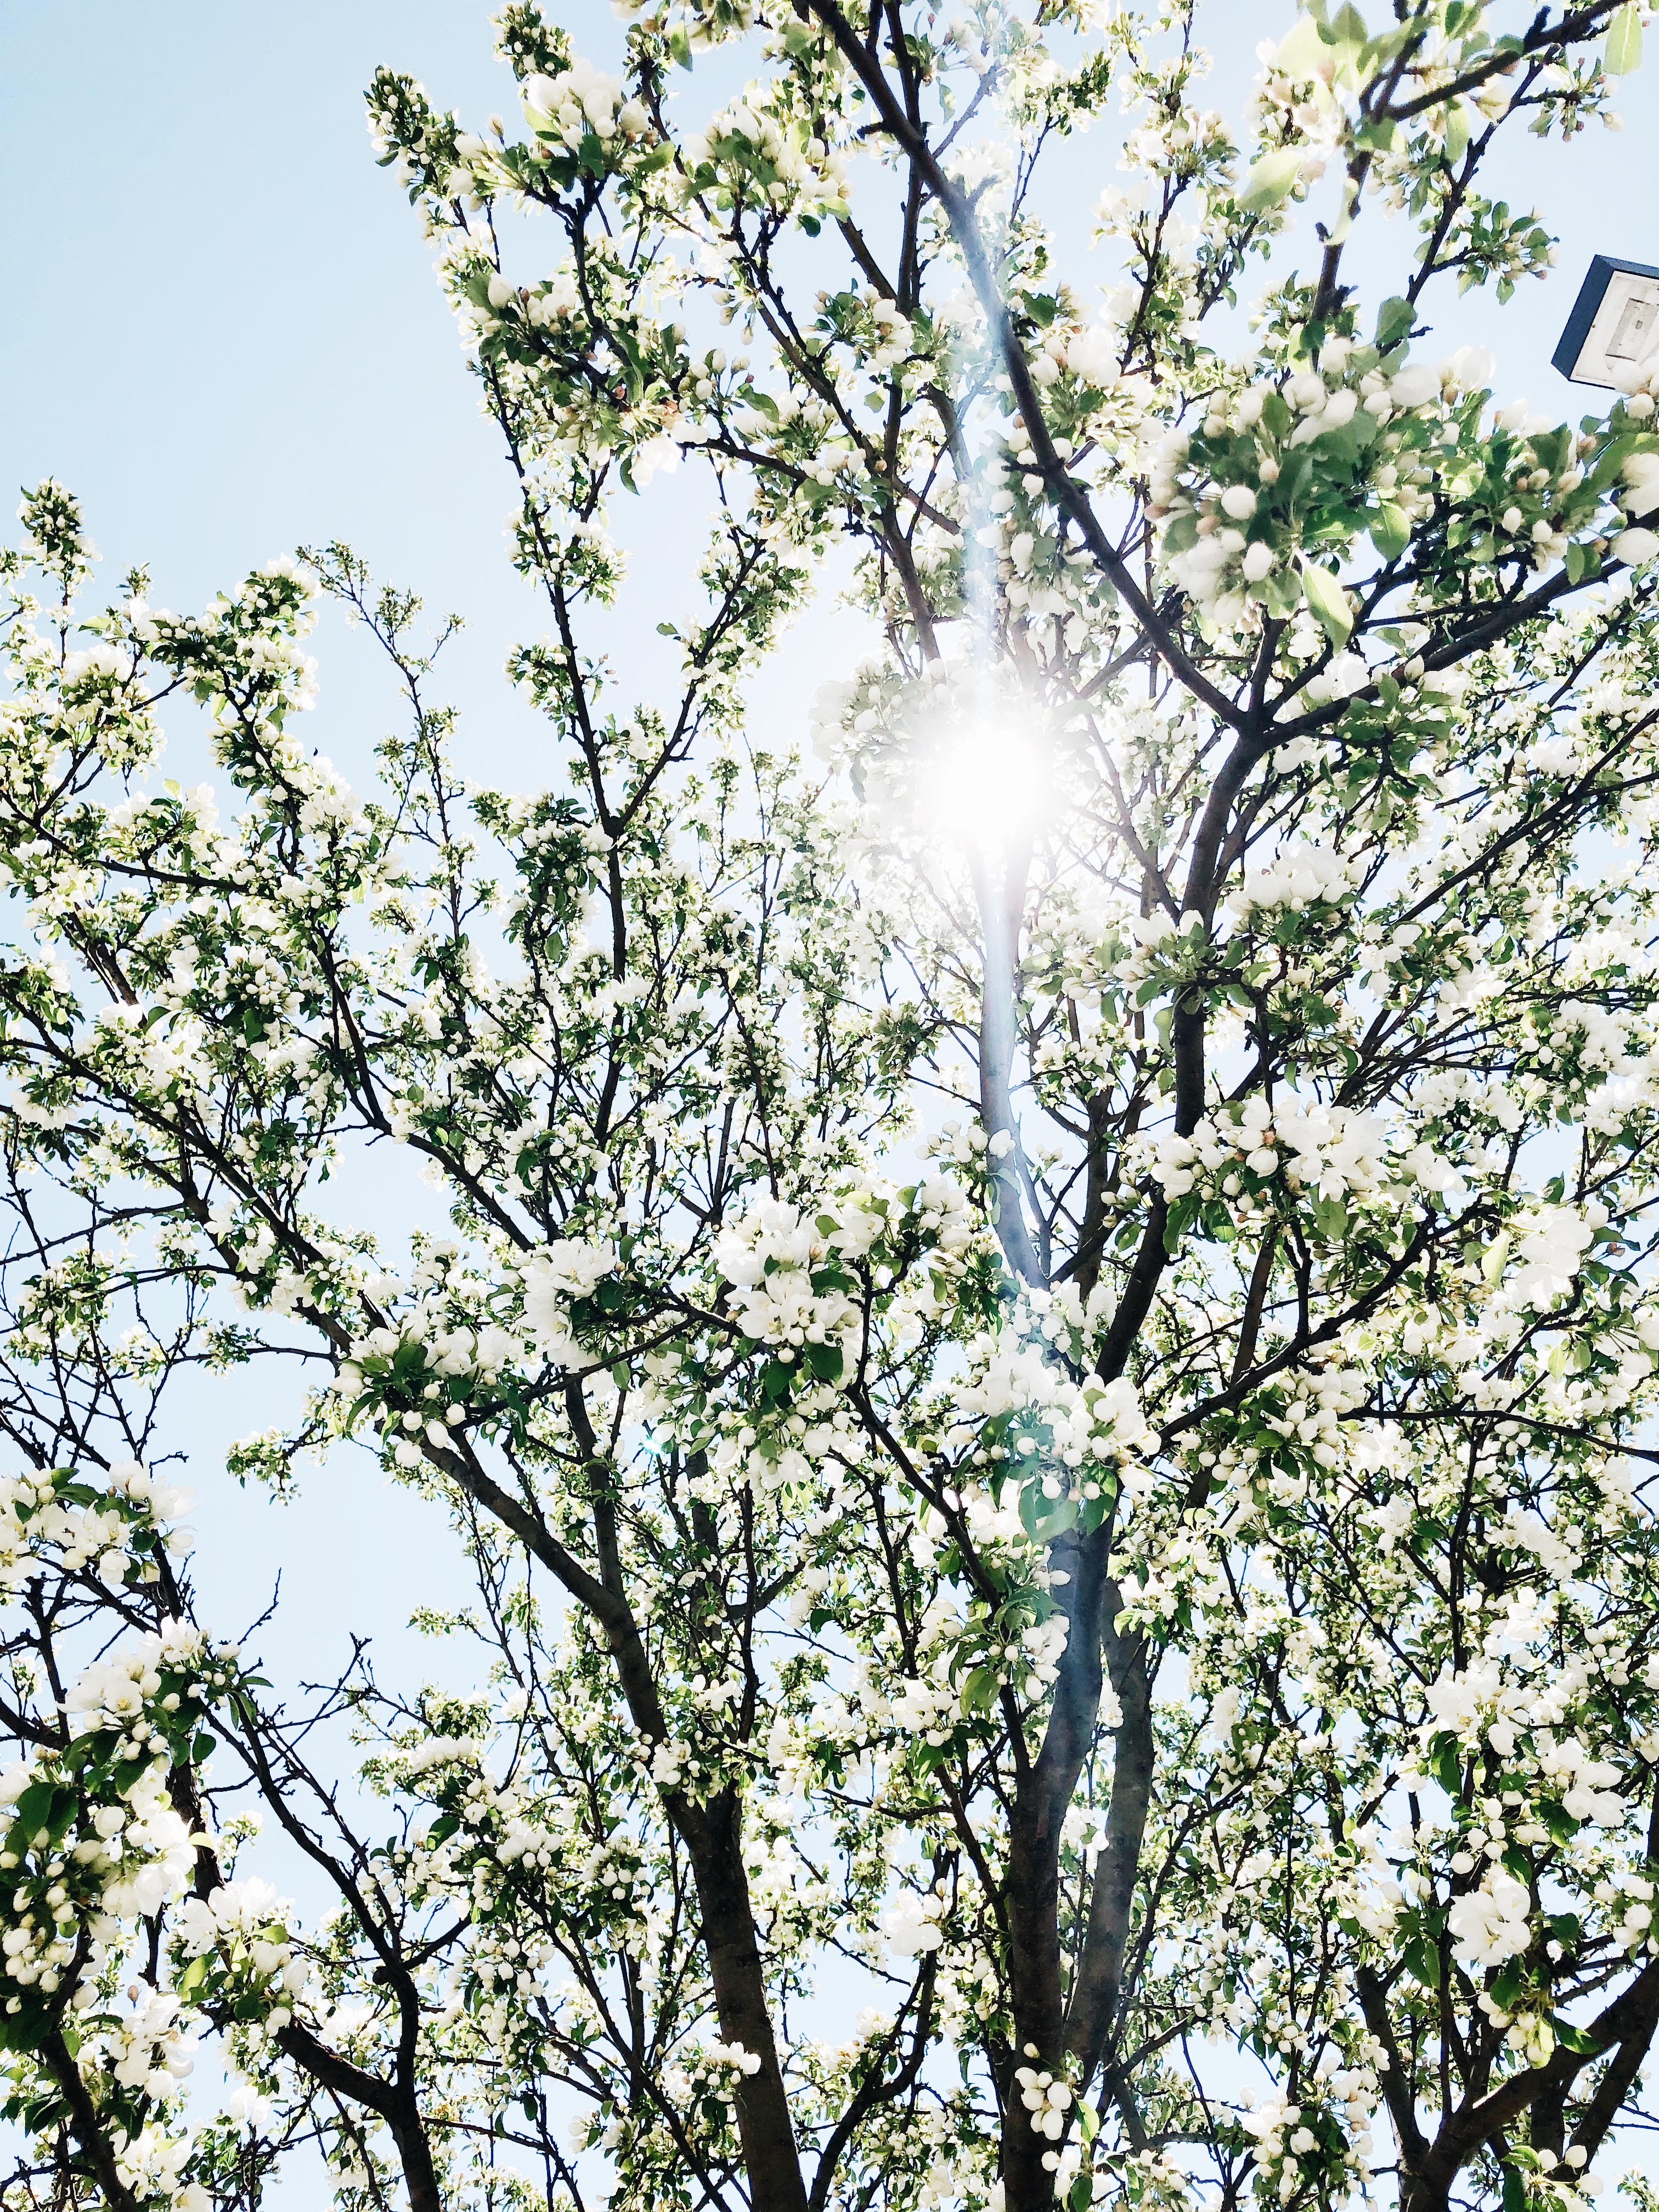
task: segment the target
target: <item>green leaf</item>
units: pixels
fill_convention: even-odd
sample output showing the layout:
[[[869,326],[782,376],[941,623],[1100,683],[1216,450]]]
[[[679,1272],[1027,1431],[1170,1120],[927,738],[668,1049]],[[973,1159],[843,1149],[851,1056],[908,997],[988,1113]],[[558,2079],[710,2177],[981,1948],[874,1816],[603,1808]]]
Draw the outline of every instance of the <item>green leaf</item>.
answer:
[[[1302,595],[1299,580],[1293,568],[1282,568],[1276,571],[1267,580],[1264,598],[1267,611],[1276,619],[1287,620],[1293,617],[1301,601]]]
[[[1341,1237],[1347,1227],[1347,1215],[1346,1207],[1341,1199],[1320,1197],[1315,1200],[1313,1209],[1315,1223],[1319,1233],[1328,1240],[1334,1241]]]
[[[1525,1985],[1522,1968],[1517,1960],[1510,1959],[1494,1974],[1490,1993],[1494,2002],[1505,2010],[1512,2010],[1521,1999]]]
[[[1579,1823],[1565,1808],[1550,1801],[1544,1801],[1540,1807],[1544,1823],[1553,1839],[1559,1845],[1565,1845],[1577,1834]]]
[[[1166,1252],[1172,1255],[1178,1249],[1182,1236],[1196,1218],[1198,1212],[1198,1200],[1189,1196],[1180,1198],[1169,1210],[1165,1225],[1164,1243]]]
[[[1310,15],[1302,17],[1280,43],[1273,57],[1275,71],[1296,82],[1313,76],[1327,58],[1327,50],[1320,34],[1320,27],[1316,18]]]
[[[1404,1961],[1407,1971],[1425,1988],[1435,1990],[1439,1985],[1439,1961],[1437,1948],[1425,1938],[1418,1937],[1407,1943],[1404,1952]]]
[[[988,1712],[996,1696],[998,1686],[998,1677],[995,1669],[987,1667],[978,1667],[970,1671],[964,1686],[962,1701],[963,1711],[969,1715]]]
[[[1503,2212],[1526,2212],[1526,2191],[1523,2179],[1519,2168],[1507,2165],[1504,2169],[1502,2200]]]
[[[1304,150],[1299,148],[1282,148],[1263,156],[1251,167],[1237,204],[1244,212],[1257,213],[1267,211],[1285,200],[1298,179]]]
[[[1166,556],[1170,556],[1191,550],[1198,542],[1197,517],[1195,514],[1186,514],[1176,517],[1164,534],[1164,544]]]
[[[1358,459],[1359,453],[1376,438],[1380,429],[1375,417],[1363,411],[1348,422],[1319,431],[1316,442],[1322,455],[1334,455],[1351,463]],[[1341,518],[1334,518],[1345,538],[1355,526],[1350,518],[1341,528]],[[1328,528],[1324,534],[1333,537],[1337,532]]]
[[[804,1350],[806,1368],[816,1379],[827,1382],[839,1381],[842,1371],[843,1356],[840,1345],[824,1343],[808,1344]]]
[[[1627,0],[1613,19],[1609,27],[1604,66],[1609,75],[1621,76],[1633,73],[1641,65],[1642,33],[1638,10],[1634,0]]]
[[[1370,524],[1370,534],[1379,554],[1389,561],[1397,559],[1405,550],[1410,538],[1410,526],[1403,510],[1395,502],[1384,499]]]
[[[1345,593],[1337,580],[1328,571],[1312,562],[1303,568],[1303,586],[1308,605],[1332,641],[1340,648],[1346,645],[1353,627]]]
[[[1577,2055],[1595,2056],[1602,2046],[1593,2035],[1555,2016],[1552,2021],[1557,2043]]]
[[[45,1780],[34,1780],[22,1791],[15,1802],[15,1817],[18,1828],[30,1836],[46,1823],[53,1797],[52,1785]]]
[[[1379,351],[1387,353],[1408,336],[1415,319],[1415,309],[1409,301],[1396,295],[1384,301],[1378,313],[1375,343]]]

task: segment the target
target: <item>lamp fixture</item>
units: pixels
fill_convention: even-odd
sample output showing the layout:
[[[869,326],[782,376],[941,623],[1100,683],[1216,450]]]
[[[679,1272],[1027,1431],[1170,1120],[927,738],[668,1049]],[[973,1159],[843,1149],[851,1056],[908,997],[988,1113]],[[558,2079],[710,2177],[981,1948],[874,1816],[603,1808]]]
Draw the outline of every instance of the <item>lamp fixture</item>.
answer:
[[[1553,365],[1571,382],[1628,390],[1659,361],[1659,268],[1599,255],[1594,258],[1553,360]]]

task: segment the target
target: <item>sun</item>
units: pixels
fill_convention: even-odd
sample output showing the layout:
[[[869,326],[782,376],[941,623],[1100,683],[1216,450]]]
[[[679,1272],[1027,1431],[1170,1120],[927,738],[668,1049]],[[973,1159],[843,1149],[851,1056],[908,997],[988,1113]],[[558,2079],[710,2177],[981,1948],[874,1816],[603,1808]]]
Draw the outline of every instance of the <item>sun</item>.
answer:
[[[926,809],[940,836],[975,858],[1000,860],[1033,835],[1049,809],[1053,790],[1052,752],[1036,714],[1013,708],[951,720],[929,750],[924,789]]]

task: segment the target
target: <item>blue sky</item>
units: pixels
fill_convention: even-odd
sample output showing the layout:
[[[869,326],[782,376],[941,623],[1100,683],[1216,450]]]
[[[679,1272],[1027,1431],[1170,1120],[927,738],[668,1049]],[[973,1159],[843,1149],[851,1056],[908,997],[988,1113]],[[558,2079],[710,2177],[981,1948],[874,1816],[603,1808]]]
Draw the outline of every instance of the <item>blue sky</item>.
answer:
[[[510,79],[493,58],[485,7],[462,0],[290,0],[282,9],[176,0],[5,0],[0,6],[0,171],[9,216],[0,331],[0,489],[54,474],[82,494],[110,588],[127,562],[149,562],[159,602],[185,609],[279,549],[341,535],[386,573],[470,623],[447,657],[447,686],[463,706],[468,760],[515,788],[542,775],[545,738],[499,677],[507,648],[545,621],[505,561],[502,532],[512,492],[495,431],[482,417],[411,210],[369,155],[360,95],[378,62],[408,69],[471,123],[512,105]],[[211,1617],[223,1626],[263,1602],[276,1559],[286,1560],[285,1624],[265,1639],[310,1673],[340,1652],[348,1617],[396,1644],[415,1581],[434,1599],[441,1555],[429,1509],[386,1491],[366,1460],[329,1468],[291,1510],[230,1494],[214,1465],[223,1438],[274,1415],[241,1381],[201,1398],[190,1424]],[[1559,281],[1526,287],[1507,311],[1481,295],[1437,301],[1431,356],[1468,338],[1494,347],[1502,393],[1567,406],[1547,358],[1592,252],[1659,259],[1659,55],[1620,97],[1629,127],[1559,149],[1522,137],[1507,162],[1508,188],[1537,202],[1562,244]],[[644,680],[660,662],[654,623],[681,591],[707,494],[682,477],[617,518],[636,555],[632,594],[611,649]],[[356,776],[396,711],[361,635],[325,623],[316,741]],[[775,736],[803,739],[811,690],[857,649],[857,625],[830,610],[804,624],[755,694],[755,715]],[[1219,60],[1204,98],[1240,114],[1256,43],[1289,26],[1285,0],[1231,0],[1211,11]],[[1114,160],[1108,135],[1066,149],[1066,228],[1075,236]],[[608,7],[586,3],[565,12],[582,50],[607,60],[621,39]],[[683,88],[689,110],[707,97],[708,70]]]

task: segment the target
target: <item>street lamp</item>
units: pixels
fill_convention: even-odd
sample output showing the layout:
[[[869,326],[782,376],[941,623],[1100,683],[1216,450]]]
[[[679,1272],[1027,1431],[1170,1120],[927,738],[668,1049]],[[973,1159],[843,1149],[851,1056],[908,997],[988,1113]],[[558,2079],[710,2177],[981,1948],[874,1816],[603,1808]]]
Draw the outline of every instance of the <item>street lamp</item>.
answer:
[[[1659,268],[1599,255],[1594,258],[1553,360],[1553,365],[1571,382],[1629,390],[1659,361]]]

